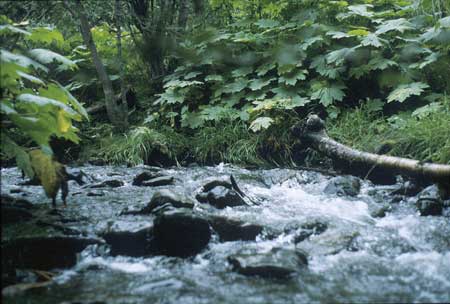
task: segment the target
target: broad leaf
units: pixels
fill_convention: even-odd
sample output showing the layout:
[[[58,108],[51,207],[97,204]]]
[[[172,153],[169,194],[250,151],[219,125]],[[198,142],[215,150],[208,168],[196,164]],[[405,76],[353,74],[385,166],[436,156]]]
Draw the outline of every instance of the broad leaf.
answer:
[[[390,93],[387,99],[388,104],[389,103],[393,101],[403,102],[404,101],[409,97],[413,95],[420,95],[424,90],[425,89],[429,87],[429,85],[422,82],[416,82],[412,83],[398,86],[395,90]]]
[[[69,70],[67,69],[73,70],[77,67],[75,63],[71,60],[59,54],[49,50],[43,49],[34,49],[30,51],[30,55],[40,62],[46,64],[47,64],[51,63],[55,61],[55,62],[59,63],[58,71],[59,70],[60,71]]]
[[[272,118],[268,117],[260,117],[256,119],[250,124],[250,127],[249,127],[252,131],[257,132],[264,129],[267,129],[274,121]]]
[[[345,95],[343,91],[345,88],[345,86],[341,84],[332,84],[330,85],[321,83],[317,83],[313,85],[313,92],[310,99],[317,99],[322,104],[326,107],[330,105],[335,101],[342,101]]]

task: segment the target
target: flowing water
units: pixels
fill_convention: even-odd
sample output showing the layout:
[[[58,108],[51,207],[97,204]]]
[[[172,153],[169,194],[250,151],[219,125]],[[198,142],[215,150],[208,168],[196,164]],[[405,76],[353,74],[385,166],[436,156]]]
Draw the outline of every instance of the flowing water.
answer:
[[[214,235],[205,250],[193,257],[183,258],[160,256],[141,257],[111,256],[105,246],[91,245],[80,253],[76,265],[68,269],[61,269],[48,287],[5,298],[8,303],[249,303],[408,302],[450,302],[450,222],[449,211],[442,216],[419,216],[414,204],[415,198],[404,197],[401,201],[390,203],[390,187],[373,185],[363,182],[360,194],[355,197],[342,197],[324,194],[323,189],[331,178],[317,173],[285,169],[251,170],[225,165],[201,167],[162,169],[164,173],[175,178],[175,185],[159,187],[139,187],[130,185],[133,179],[144,167],[133,168],[84,166],[80,168],[94,180],[120,179],[126,183],[123,187],[96,190],[104,196],[87,196],[88,190],[72,183],[67,208],[59,208],[66,217],[80,219],[66,224],[86,236],[96,236],[107,228],[135,230],[149,225],[149,215],[119,215],[124,210],[138,210],[147,204],[155,190],[169,188],[195,199],[195,195],[204,184],[214,178],[234,175],[241,189],[260,205],[219,209],[203,204],[196,204],[195,209],[199,214],[215,214],[263,226],[265,231],[254,241],[220,242]],[[261,252],[266,252],[275,247],[291,248],[296,247],[308,253],[308,265],[287,279],[274,279],[238,274],[227,261],[227,257],[246,247],[256,248]],[[36,204],[51,204],[39,186],[16,186],[22,181],[16,168],[2,169],[2,194],[21,187],[23,197]],[[295,245],[293,228],[315,222],[325,223],[328,229]],[[371,217],[370,209],[389,202],[392,209],[382,218]]]

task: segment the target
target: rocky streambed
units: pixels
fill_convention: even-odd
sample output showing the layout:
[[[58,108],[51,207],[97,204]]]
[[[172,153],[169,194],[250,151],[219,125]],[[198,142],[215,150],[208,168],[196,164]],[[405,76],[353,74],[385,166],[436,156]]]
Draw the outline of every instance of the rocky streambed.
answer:
[[[313,172],[285,169],[251,170],[225,165],[220,166],[179,168],[83,166],[85,185],[72,184],[67,207],[57,200],[58,209],[53,209],[40,186],[23,185],[18,168],[1,169],[2,219],[2,298],[5,303],[281,303],[342,302],[450,302],[450,201],[440,199],[434,187],[422,189],[401,180],[395,185],[377,186],[353,177],[344,176],[332,177]]]

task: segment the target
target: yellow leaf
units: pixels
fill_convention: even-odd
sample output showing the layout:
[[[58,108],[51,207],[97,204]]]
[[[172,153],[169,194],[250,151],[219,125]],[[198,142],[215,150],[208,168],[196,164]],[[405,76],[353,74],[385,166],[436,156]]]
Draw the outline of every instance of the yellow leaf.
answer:
[[[60,109],[57,114],[57,116],[58,130],[63,133],[65,133],[69,130],[71,126],[71,122],[65,114],[67,113],[64,110]]]
[[[31,160],[31,164],[35,174],[40,181],[44,189],[47,196],[51,198],[55,197],[58,191],[60,182],[60,178],[59,174],[61,171],[61,164],[53,161],[51,156],[46,154],[40,150],[33,150],[29,152]]]
[[[348,35],[355,36],[367,36],[370,32],[364,29],[355,29],[357,30],[352,30],[347,33]]]

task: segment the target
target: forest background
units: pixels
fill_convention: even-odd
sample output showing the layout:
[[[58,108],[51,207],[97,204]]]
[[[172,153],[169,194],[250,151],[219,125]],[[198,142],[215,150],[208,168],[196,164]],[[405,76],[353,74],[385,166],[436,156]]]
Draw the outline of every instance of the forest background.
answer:
[[[426,161],[450,164],[450,3],[445,0],[372,0],[339,1],[317,0],[221,0],[163,0],[87,1],[0,1],[1,82],[2,164],[16,163],[32,176],[27,148],[39,146],[47,153],[53,153],[63,162],[85,162],[136,165],[141,163],[157,165],[232,163],[250,167],[317,165],[327,166],[326,161],[310,150],[291,134],[290,127],[312,112],[325,119],[330,136],[350,146],[371,152],[384,153]]]

